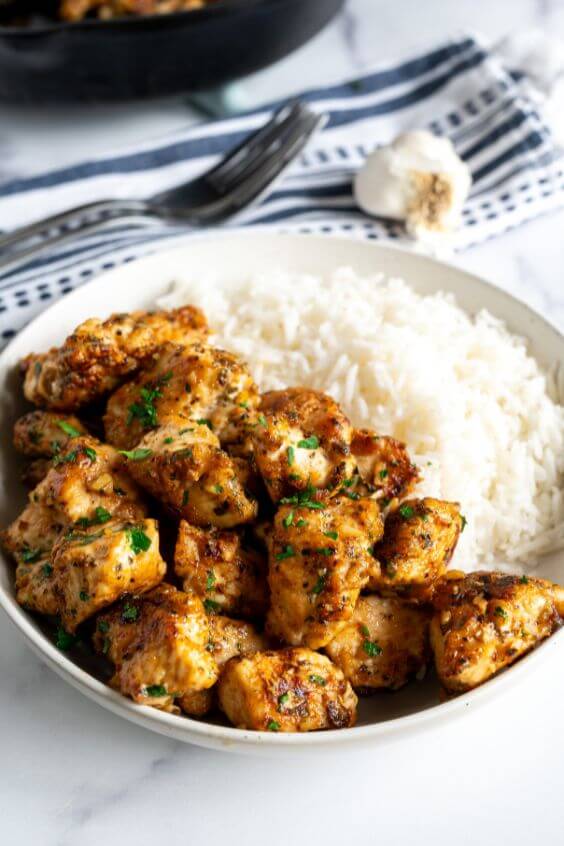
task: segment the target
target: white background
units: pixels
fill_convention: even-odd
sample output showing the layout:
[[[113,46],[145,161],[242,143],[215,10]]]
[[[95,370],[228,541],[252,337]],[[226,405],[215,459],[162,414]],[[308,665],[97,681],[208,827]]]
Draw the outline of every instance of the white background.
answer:
[[[110,715],[69,688],[33,656],[6,618],[0,616],[0,742],[3,764],[0,773],[0,843],[48,846],[219,844],[352,844],[472,844],[562,842],[564,662],[558,654],[525,685],[457,721],[403,741],[320,758],[303,756],[293,761],[255,759],[205,751],[163,739]],[[351,0],[347,14],[299,53],[254,80],[238,95],[263,99],[329,80],[468,27],[478,30],[494,40],[514,30],[540,25],[564,38],[564,3],[557,0]],[[0,107],[0,178],[41,170],[181,126],[193,118],[185,102],[171,100],[146,106],[130,105],[108,108],[28,110]],[[460,265],[483,274],[564,326],[563,213],[536,222],[456,258]]]

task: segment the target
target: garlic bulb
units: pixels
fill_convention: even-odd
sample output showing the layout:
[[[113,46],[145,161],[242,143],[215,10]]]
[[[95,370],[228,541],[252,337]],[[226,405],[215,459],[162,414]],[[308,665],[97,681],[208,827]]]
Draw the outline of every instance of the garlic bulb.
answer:
[[[356,200],[361,208],[370,215],[404,221],[407,230],[413,237],[428,240],[452,232],[460,223],[462,209],[471,187],[471,176],[468,167],[459,157],[449,139],[438,137],[425,130],[403,133],[395,139],[392,144],[376,149],[368,158],[356,177],[354,187]]]

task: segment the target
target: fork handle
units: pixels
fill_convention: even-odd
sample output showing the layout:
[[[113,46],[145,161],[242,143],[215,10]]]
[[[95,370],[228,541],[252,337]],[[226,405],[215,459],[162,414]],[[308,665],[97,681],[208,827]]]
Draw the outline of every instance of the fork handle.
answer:
[[[59,228],[71,223],[77,218],[79,219],[85,215],[111,215],[116,217],[127,216],[134,214],[149,214],[151,208],[147,202],[142,200],[116,200],[112,199],[89,203],[49,217],[26,226],[17,229],[0,237],[0,253],[6,249],[23,243],[45,232],[50,229]],[[84,226],[75,228],[76,233],[84,231]]]
[[[122,205],[121,211],[111,217],[85,224],[81,226],[44,239],[33,245],[15,250],[10,250],[4,255],[0,257],[0,278],[12,270],[32,260],[56,246],[62,245],[74,240],[78,237],[94,233],[105,228],[110,221],[132,216],[151,216],[152,212],[149,206],[142,211],[136,208],[125,209]],[[90,206],[101,205],[97,203]]]

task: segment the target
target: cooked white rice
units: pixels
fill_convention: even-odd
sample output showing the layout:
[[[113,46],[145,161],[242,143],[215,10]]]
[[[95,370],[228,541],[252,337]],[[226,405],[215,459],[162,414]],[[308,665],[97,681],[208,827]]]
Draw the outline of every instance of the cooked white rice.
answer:
[[[546,378],[520,338],[511,335],[499,321],[483,310],[473,319],[460,309],[451,295],[419,296],[401,279],[361,278],[348,269],[339,269],[329,279],[276,272],[246,280],[225,291],[208,279],[179,282],[158,304],[169,308],[189,301],[203,308],[213,329],[214,343],[245,357],[262,391],[301,384],[325,391],[339,401],[356,426],[365,426],[405,441],[425,477],[419,492],[460,502],[468,523],[455,557],[456,566],[472,569],[481,563],[526,562],[530,567],[538,555],[564,544],[564,408],[549,397]]]

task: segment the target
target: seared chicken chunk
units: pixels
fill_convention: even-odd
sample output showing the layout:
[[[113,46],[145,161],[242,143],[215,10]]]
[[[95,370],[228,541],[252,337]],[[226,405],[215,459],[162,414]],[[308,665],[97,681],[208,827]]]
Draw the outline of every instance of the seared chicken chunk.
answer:
[[[98,618],[94,644],[98,651],[106,655],[116,665],[112,685],[136,702],[169,711],[178,710],[174,700],[209,689],[217,681],[218,669],[215,659],[207,647],[210,641],[209,621],[200,599],[194,595],[179,591],[171,585],[163,584],[143,596],[125,599],[115,608]]]
[[[320,508],[286,505],[279,509],[275,518],[273,531],[269,539],[269,584],[271,592],[271,605],[267,620],[267,628],[270,634],[293,646],[303,645],[316,649],[324,646],[332,640],[351,618],[361,589],[367,584],[370,569],[375,564],[369,551],[382,535],[383,527],[379,508],[375,501],[368,499],[354,501],[343,497],[324,503],[312,503]]]
[[[21,473],[21,479],[26,488],[31,489],[35,488],[45,477],[51,467],[51,460],[44,458],[38,458],[26,464]]]
[[[403,498],[411,491],[419,479],[419,475],[416,466],[412,464],[405,445],[392,437],[381,436],[367,429],[355,430],[351,446],[352,453],[356,461],[361,480],[367,488],[367,492],[371,494],[377,494],[379,499],[388,503],[397,498]]]
[[[202,599],[208,611],[254,617],[265,614],[268,603],[267,564],[265,555],[247,544],[240,533],[235,531],[205,530],[192,526],[185,521],[181,521],[174,556],[175,573],[182,579],[184,590],[192,590]]]
[[[225,664],[232,658],[251,655],[259,651],[267,649],[268,645],[265,637],[257,632],[251,624],[219,615],[214,615],[209,618],[210,636],[207,648],[214,657],[220,672]],[[179,699],[178,704],[184,713],[194,716],[202,716],[213,707],[215,701],[216,687],[189,693]]]
[[[351,452],[352,426],[335,401],[327,395],[305,388],[291,388],[281,391],[273,391],[263,395],[256,424],[253,430],[252,438],[256,462],[273,502],[311,488],[335,492],[353,473],[356,466]]]
[[[455,549],[463,523],[458,504],[426,498],[407,500],[387,517],[382,541],[374,547],[373,553],[376,563],[369,582],[369,589],[381,592],[396,593],[415,599],[427,600],[435,580],[443,575]]]
[[[59,598],[56,593],[53,578],[53,568],[50,555],[41,554],[31,550],[28,554],[24,550],[23,559],[19,559],[16,568],[16,598],[18,603],[24,607],[46,615],[57,615],[59,610]]]
[[[352,619],[325,648],[329,657],[339,667],[355,689],[363,692],[381,688],[398,689],[405,685],[411,678],[425,671],[429,658],[429,626],[430,614],[427,610],[407,603],[399,599],[367,596],[358,600]]]
[[[304,648],[290,648],[278,651],[259,652],[250,657],[235,658],[228,663],[221,676],[218,687],[220,706],[234,725],[241,728],[265,731],[301,732],[352,726],[356,718],[357,698],[340,670],[325,656]]]
[[[52,555],[52,576],[59,601],[59,609],[63,626],[71,633],[85,620],[126,594],[140,594],[152,589],[162,581],[166,572],[166,565],[160,555],[157,526],[154,520],[147,519],[133,524],[113,520],[93,529],[72,530],[61,537],[55,545]]]
[[[221,449],[216,435],[204,424],[185,420],[180,417],[170,417],[163,421],[162,425],[148,432],[133,451],[127,452],[129,472],[137,482],[154,496],[164,502],[177,514],[195,525],[228,528],[251,521],[256,517],[258,510],[257,502],[245,488],[246,473],[237,460],[232,459]]]
[[[66,416],[50,412],[37,410],[29,413],[18,419],[15,424],[13,440],[15,449],[22,454],[35,458],[53,458],[66,448],[73,438],[88,434],[82,423],[75,416]]]
[[[469,690],[481,684],[531,650],[562,625],[564,614],[564,588],[547,581],[524,576],[520,577],[493,572],[478,572],[467,574],[453,572],[439,582],[434,593],[433,602],[435,609],[430,631],[437,673],[444,688],[453,693]]]
[[[60,348],[54,348],[47,353],[29,356],[21,363],[25,373],[24,392],[27,399],[37,405],[60,411],[72,411],[102,396],[115,388],[128,375],[151,362],[160,346],[169,341],[186,344],[205,339],[207,332],[207,323],[201,311],[190,305],[168,312],[135,312],[128,314],[116,314],[104,321],[94,318],[85,321],[69,336]]]
[[[218,437],[223,446],[238,440],[250,409],[258,404],[258,390],[245,365],[231,353],[203,344],[195,344],[189,347],[170,344],[163,348],[155,365],[142,373],[134,380],[122,386],[109,400],[104,420],[106,435],[109,442],[123,449],[130,449],[136,445],[145,432],[157,426],[162,419],[171,415],[182,415],[192,420],[204,422]]]

